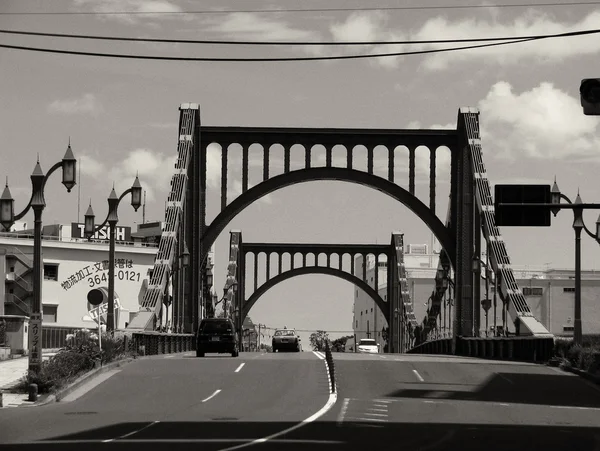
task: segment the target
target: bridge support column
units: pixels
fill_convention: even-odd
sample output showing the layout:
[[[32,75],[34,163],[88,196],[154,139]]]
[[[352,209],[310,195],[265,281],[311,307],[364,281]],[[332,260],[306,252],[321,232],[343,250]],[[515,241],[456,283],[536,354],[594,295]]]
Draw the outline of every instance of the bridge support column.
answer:
[[[466,124],[461,110],[458,117],[458,143],[456,151],[452,153],[452,177],[455,181],[454,186],[455,190],[452,194],[452,209],[457,215],[453,215],[456,247],[456,265],[455,272],[456,288],[455,292],[456,304],[454,326],[454,336],[473,337],[473,287],[472,282],[474,275],[472,269],[472,261],[474,253],[474,192],[473,187],[474,183],[470,149],[465,128]]]
[[[398,269],[397,267],[398,263],[394,252],[388,258],[388,287],[387,291],[389,314],[389,328],[388,349],[389,353],[395,353],[399,352],[399,322],[401,314],[398,301],[399,290]]]

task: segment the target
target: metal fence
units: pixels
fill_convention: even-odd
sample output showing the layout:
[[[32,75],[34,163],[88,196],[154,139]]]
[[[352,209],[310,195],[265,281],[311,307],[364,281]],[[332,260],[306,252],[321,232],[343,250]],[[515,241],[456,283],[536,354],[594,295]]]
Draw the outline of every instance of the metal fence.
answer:
[[[70,334],[74,334],[77,330],[81,330],[81,327],[70,327],[54,326],[44,325],[42,329],[42,349],[56,349],[64,347],[66,344],[66,337]],[[94,328],[89,330],[94,331]]]

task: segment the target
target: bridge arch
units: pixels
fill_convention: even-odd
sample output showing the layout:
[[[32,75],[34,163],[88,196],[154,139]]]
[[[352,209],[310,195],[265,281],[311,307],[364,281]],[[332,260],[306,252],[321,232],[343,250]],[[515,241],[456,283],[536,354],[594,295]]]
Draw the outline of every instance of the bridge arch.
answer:
[[[455,245],[453,237],[449,230],[441,221],[430,208],[414,195],[400,186],[381,177],[358,170],[334,167],[318,167],[301,169],[278,175],[259,183],[240,195],[224,208],[204,231],[201,242],[201,248],[204,254],[202,258],[206,258],[208,251],[219,235],[237,214],[256,201],[266,195],[279,189],[301,183],[313,181],[343,181],[362,185],[379,191],[402,203],[420,218],[430,229],[441,244],[452,266],[455,267]]]
[[[361,289],[372,298],[383,314],[389,325],[389,314],[388,303],[382,299],[378,292],[361,279],[349,273],[339,269],[333,268],[314,266],[310,266],[286,271],[274,277],[258,287],[250,297],[244,304],[242,308],[242,321],[245,319],[251,309],[262,295],[276,285],[284,281],[298,276],[312,274],[321,274],[333,276],[343,279],[352,283]]]

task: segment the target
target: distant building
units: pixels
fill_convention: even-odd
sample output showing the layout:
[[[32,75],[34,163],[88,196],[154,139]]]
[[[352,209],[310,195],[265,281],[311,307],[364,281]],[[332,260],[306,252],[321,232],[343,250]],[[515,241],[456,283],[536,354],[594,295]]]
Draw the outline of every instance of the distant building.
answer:
[[[534,316],[553,334],[559,336],[573,336],[574,290],[574,271],[547,268],[517,267],[513,265],[514,274],[518,284],[523,293]],[[405,260],[410,296],[417,320],[420,324],[426,315],[428,300],[434,289],[434,280],[437,269],[439,254],[435,252],[429,254],[427,245],[415,245],[407,244],[405,251]],[[383,345],[382,332],[387,326],[387,321],[372,299],[359,288],[355,286],[352,329],[358,340],[362,338],[373,338]],[[582,273],[582,326],[584,334],[600,334],[600,271],[584,271]],[[387,302],[387,262],[384,256],[379,259],[378,278],[378,291],[383,300]],[[502,326],[502,301],[497,297],[496,318],[495,324],[493,306],[488,312],[488,326]],[[375,277],[374,258],[367,258],[366,281],[374,289]],[[363,258],[359,255],[355,260],[355,275],[361,279],[363,274]],[[482,307],[480,325],[481,334],[485,333],[485,313]],[[486,299],[485,280],[481,280],[481,299]],[[509,318],[507,324],[509,330],[514,332],[514,326]],[[488,297],[493,300],[493,286],[488,289]],[[447,319],[447,327],[451,326]]]

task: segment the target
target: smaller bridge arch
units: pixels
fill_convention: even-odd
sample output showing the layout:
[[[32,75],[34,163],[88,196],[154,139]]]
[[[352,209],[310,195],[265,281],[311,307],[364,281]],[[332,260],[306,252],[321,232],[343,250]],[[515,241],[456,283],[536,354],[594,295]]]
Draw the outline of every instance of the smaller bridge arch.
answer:
[[[240,231],[231,231],[228,276],[236,281],[236,288],[226,308],[227,314],[235,318],[237,331],[241,333],[243,321],[261,296],[274,286],[293,277],[310,274],[324,274],[347,280],[366,293],[383,313],[389,328],[389,352],[399,352],[405,350],[410,340],[407,334],[400,333],[416,325],[404,270],[403,243],[403,235],[398,232],[392,233],[390,244],[319,244],[297,243],[244,243]],[[387,281],[379,280],[379,266],[384,263],[387,267]],[[373,277],[367,281],[367,267],[375,269]],[[379,293],[381,285],[385,285],[386,294],[384,298]],[[269,257],[263,262],[259,257],[262,253]],[[253,269],[245,267],[252,262]],[[315,258],[306,259],[311,253]],[[259,275],[263,276],[259,284]],[[226,282],[226,292],[229,287]]]
[[[371,297],[384,315],[389,324],[389,314],[387,302],[382,299],[378,292],[364,281],[358,277],[336,268],[332,268],[321,266],[311,266],[293,269],[283,272],[272,278],[263,284],[243,303],[242,316],[242,322],[246,317],[252,308],[256,303],[268,290],[281,283],[292,278],[304,275],[317,274],[328,275],[342,279],[352,283],[364,291],[367,295]]]

